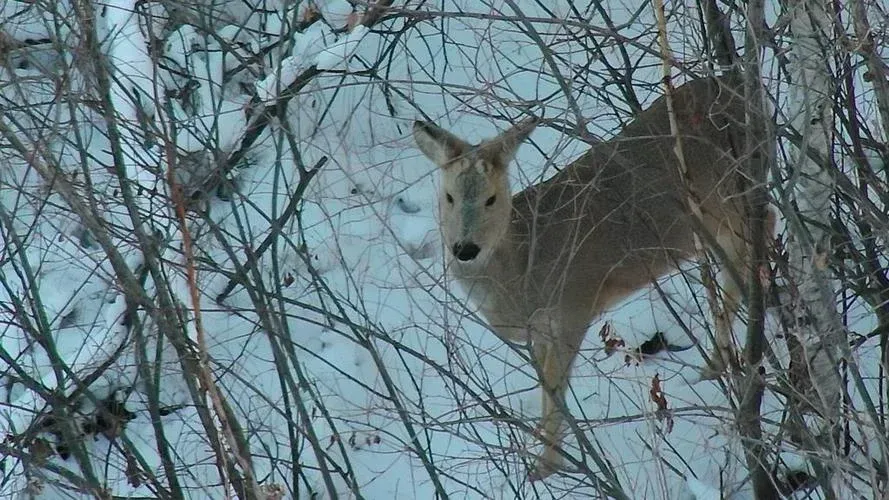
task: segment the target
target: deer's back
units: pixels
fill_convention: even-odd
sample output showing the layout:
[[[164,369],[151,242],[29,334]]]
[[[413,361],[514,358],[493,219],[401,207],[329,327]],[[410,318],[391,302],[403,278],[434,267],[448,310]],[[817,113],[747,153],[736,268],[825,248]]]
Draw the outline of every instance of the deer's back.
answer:
[[[612,140],[598,144],[557,175],[514,196],[514,215],[511,234],[517,251],[516,270],[522,274],[529,310],[557,306],[564,309],[589,311],[590,317],[674,267],[678,259],[689,257],[693,251],[692,226],[685,207],[685,192],[681,183],[665,98],[661,97]],[[719,88],[724,79],[702,79],[680,86],[674,95],[674,107],[682,139],[688,173],[706,219],[719,220],[740,215],[740,199],[728,200],[739,191],[736,155],[743,141],[744,104],[729,88]]]

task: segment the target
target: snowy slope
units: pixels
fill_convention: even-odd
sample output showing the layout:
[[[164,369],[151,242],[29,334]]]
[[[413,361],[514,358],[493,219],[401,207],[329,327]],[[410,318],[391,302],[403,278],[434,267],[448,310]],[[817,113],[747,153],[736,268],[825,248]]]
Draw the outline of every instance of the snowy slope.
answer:
[[[574,370],[569,406],[590,449],[583,451],[576,437],[566,442],[572,455],[594,472],[557,475],[543,482],[529,483],[525,472],[539,444],[504,416],[519,420],[533,428],[540,413],[539,394],[523,353],[499,341],[488,331],[459,288],[447,282],[436,224],[436,171],[414,147],[409,132],[413,119],[427,117],[467,138],[479,140],[507,127],[521,112],[516,104],[559,94],[560,86],[536,44],[513,23],[457,16],[421,22],[397,41],[396,57],[386,60],[384,86],[377,75],[342,75],[377,60],[392,40],[362,28],[338,34],[351,13],[346,2],[328,2],[321,11],[330,25],[318,23],[292,39],[293,53],[255,87],[261,100],[270,101],[304,69],[314,65],[331,73],[316,77],[287,107],[299,157],[273,127],[249,153],[249,165],[238,173],[239,195],[232,202],[211,197],[208,212],[239,258],[269,234],[270,220],[282,214],[299,179],[298,166],[329,159],[310,185],[297,222],[291,219],[278,246],[261,257],[260,271],[274,307],[283,306],[282,338],[270,338],[250,295],[240,286],[219,305],[213,300],[228,284],[228,276],[208,269],[199,273],[203,325],[216,378],[248,434],[258,481],[286,485],[292,498],[327,497],[327,486],[305,429],[310,426],[331,468],[352,472],[333,475],[340,496],[373,499],[434,499],[437,487],[428,470],[431,466],[444,491],[453,498],[596,498],[597,488],[591,474],[600,470],[590,452],[603,457],[630,498],[719,498],[719,490],[734,498],[749,498],[743,452],[734,427],[732,409],[719,382],[700,381],[701,349],[708,349],[709,315],[701,286],[680,275],[661,282],[677,314],[674,318],[654,289],[644,290],[594,323]],[[14,210],[19,231],[37,228],[28,241],[28,262],[40,263],[38,291],[57,340],[56,354],[74,368],[93,367],[123,343],[124,351],[95,388],[99,398],[119,387],[134,387],[126,407],[136,415],[123,434],[138,449],[145,468],[163,474],[143,384],[137,372],[138,352],[119,321],[125,305],[100,248],[81,245],[79,225],[66,210],[34,210],[8,189],[0,193],[3,209]],[[216,466],[173,349],[154,334],[147,339],[148,351],[160,361],[160,404],[178,408],[161,420],[189,498],[225,498]],[[203,138],[216,133],[221,149],[232,150],[245,127],[244,96],[213,85],[203,87],[193,127],[178,134],[182,149],[200,151]],[[584,149],[553,129],[540,129],[519,152],[512,178],[515,189],[546,176]],[[660,330],[675,344],[691,343],[680,321],[701,340],[700,348],[626,364],[623,353],[606,354],[598,334],[607,321],[628,346],[637,346]],[[149,487],[133,485],[119,447],[100,436],[87,444],[94,469],[112,495],[150,495]],[[574,109],[590,119],[590,132],[607,137],[619,124],[601,102],[603,89],[578,89],[573,100],[548,98],[545,115],[573,118]],[[29,357],[27,364],[49,388],[55,386],[52,361],[43,349],[31,349],[24,329],[11,327],[1,333],[4,350]],[[18,384],[5,395],[11,402],[0,407],[3,430],[14,434],[27,426],[43,402]],[[122,30],[126,37],[108,46],[112,56],[138,68],[136,82],[143,90],[155,84],[136,32]],[[151,223],[164,226],[172,287],[183,304],[191,304],[181,265],[181,233],[158,219]],[[196,220],[199,256],[225,270],[234,267],[227,250]],[[565,42],[565,27],[541,24],[542,37],[580,67],[590,62],[577,43]],[[157,183],[156,174],[139,166],[162,151],[141,152],[138,137],[131,137],[132,180],[145,185]],[[657,375],[671,407],[670,422],[658,415],[648,392]],[[110,162],[106,139],[94,133],[87,144],[96,161]],[[117,4],[105,22],[134,29],[122,12],[133,5]],[[765,419],[780,420],[781,402],[768,395],[762,409]],[[75,498],[79,495],[48,482],[40,498]],[[138,113],[116,86],[121,113],[133,124]],[[24,488],[25,478],[12,476],[0,492],[11,496]],[[518,2],[526,16],[551,17],[533,2]],[[132,225],[112,201],[107,219],[123,226]],[[181,27],[178,53],[200,38]],[[0,292],[4,304],[26,292],[25,284]],[[146,214],[170,213],[147,197],[141,207]],[[16,164],[22,184],[39,184],[35,174]],[[223,63],[205,40],[207,69]],[[54,457],[51,465],[79,473],[75,462]],[[656,82],[658,67],[636,73],[638,80]],[[134,269],[141,262],[137,251],[120,242]],[[872,318],[861,312],[855,330],[867,331]],[[58,325],[75,308],[81,323]],[[650,32],[639,40],[638,57],[652,40]],[[425,449],[426,465],[412,449],[417,442]],[[657,94],[640,90],[640,98],[649,103]],[[214,82],[213,70],[203,69],[206,81]],[[306,413],[300,416],[294,388]],[[11,277],[14,262],[1,269]],[[595,59],[587,71],[602,69]]]

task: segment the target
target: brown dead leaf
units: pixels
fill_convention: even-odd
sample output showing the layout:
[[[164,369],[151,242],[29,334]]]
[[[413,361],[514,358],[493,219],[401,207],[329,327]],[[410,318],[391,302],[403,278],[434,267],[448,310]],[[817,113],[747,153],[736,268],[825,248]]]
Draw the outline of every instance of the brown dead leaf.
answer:
[[[44,485],[43,481],[39,478],[35,477],[29,477],[25,492],[27,496],[36,497],[41,496],[44,491]]]
[[[301,18],[301,22],[305,24],[309,24],[320,18],[321,13],[317,6],[314,2],[310,2],[302,12]]]
[[[604,345],[604,351],[606,355],[611,355],[618,350],[626,346],[625,341],[619,337],[611,322],[606,322],[600,330],[599,335]]]
[[[40,438],[34,438],[29,444],[28,448],[29,454],[33,459],[39,463],[43,462],[49,457],[55,454],[53,447],[46,439]]]
[[[285,488],[281,485],[277,483],[266,484],[260,485],[260,494],[264,500],[282,500],[284,497],[286,492]]]
[[[657,405],[657,409],[655,413],[657,417],[665,426],[664,433],[669,434],[673,428],[673,422],[672,415],[668,407],[668,402],[663,391],[660,378],[658,374],[655,374],[651,381],[650,391],[649,391],[651,400]]]
[[[134,487],[138,487],[142,485],[144,475],[132,453],[125,448],[126,466],[125,473],[129,484]]]
[[[658,374],[655,374],[651,381],[650,392],[651,399],[657,406],[659,411],[666,410],[668,409],[668,404],[662,390],[661,383]]]

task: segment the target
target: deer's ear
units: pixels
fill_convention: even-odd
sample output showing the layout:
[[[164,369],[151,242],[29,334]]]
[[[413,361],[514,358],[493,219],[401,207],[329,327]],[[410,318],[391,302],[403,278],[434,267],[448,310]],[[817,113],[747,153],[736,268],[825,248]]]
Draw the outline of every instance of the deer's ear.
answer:
[[[415,121],[413,128],[413,135],[416,143],[420,150],[432,161],[437,165],[441,167],[445,166],[454,159],[462,155],[469,149],[470,145],[461,139],[441,128],[431,122]]]
[[[514,158],[517,151],[521,145],[530,135],[534,130],[539,122],[539,118],[533,117],[522,121],[502,133],[496,137],[485,141],[479,146],[479,150],[495,164],[505,167],[509,165]]]

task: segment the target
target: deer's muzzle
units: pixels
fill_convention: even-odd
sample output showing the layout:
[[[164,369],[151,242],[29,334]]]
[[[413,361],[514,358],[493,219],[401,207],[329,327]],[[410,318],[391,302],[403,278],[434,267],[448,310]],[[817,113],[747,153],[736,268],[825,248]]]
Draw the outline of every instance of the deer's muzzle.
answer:
[[[481,250],[479,246],[471,242],[459,242],[453,245],[452,251],[455,257],[460,261],[464,262],[473,260],[477,257]]]

